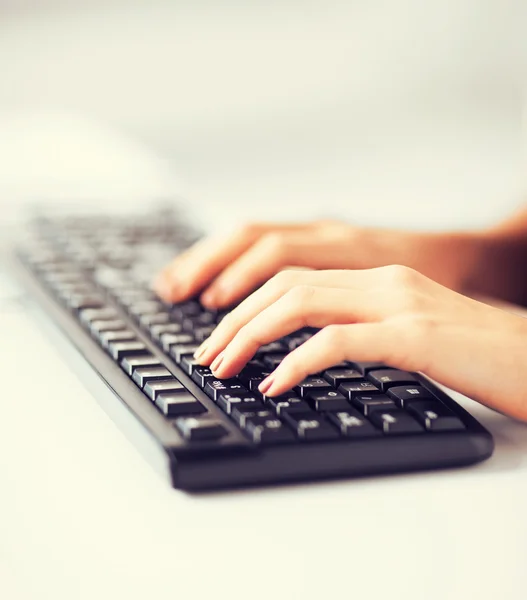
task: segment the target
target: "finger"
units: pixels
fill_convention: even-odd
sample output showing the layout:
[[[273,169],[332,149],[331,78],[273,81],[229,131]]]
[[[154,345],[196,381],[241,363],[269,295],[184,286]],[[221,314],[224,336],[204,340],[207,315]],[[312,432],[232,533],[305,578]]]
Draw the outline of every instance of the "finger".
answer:
[[[260,347],[304,327],[322,328],[331,324],[344,324],[362,322],[376,322],[392,314],[392,303],[386,299],[386,295],[373,291],[350,291],[345,289],[298,286],[267,308],[241,329],[221,354],[221,359],[216,359],[212,365],[212,369],[217,377],[228,378],[237,374],[254,355]]]
[[[386,362],[398,368],[397,351],[399,344],[398,336],[393,333],[390,323],[366,323],[346,325],[332,325],[324,329],[289,354],[269,377],[260,384],[259,390],[267,396],[277,396],[294,387],[309,375],[326,369],[344,360],[371,361]]]
[[[285,243],[282,236],[274,232],[266,236],[263,236],[225,268],[206,290],[202,296],[202,302],[206,305],[220,308],[231,305],[245,297],[255,289],[272,277],[286,265],[296,261],[292,260],[294,253],[290,251],[291,242]],[[291,234],[286,234],[289,239]]]
[[[245,226],[239,231],[225,239],[217,236],[206,238],[178,257],[167,267],[163,270],[154,285],[156,291],[165,301],[176,302],[190,298],[202,289],[230,263],[249,248],[258,239],[267,232],[275,230],[282,231],[296,230],[302,225],[281,225],[266,223]]]
[[[223,320],[212,334],[199,349],[196,355],[201,365],[209,365],[224,348],[229,344],[240,329],[277,300],[296,286],[305,285],[319,287],[345,288],[351,290],[360,290],[375,289],[379,287],[379,282],[382,278],[381,269],[371,269],[373,270],[350,271],[335,270],[319,271],[285,271],[280,273],[246,299]]]
[[[203,303],[212,304],[216,307],[223,307],[231,305],[239,301],[288,265],[294,265],[300,267],[323,268],[329,266],[327,257],[329,248],[332,243],[328,241],[314,243],[312,231],[290,231],[272,232],[264,235],[245,252],[224,269],[205,292],[202,297]]]

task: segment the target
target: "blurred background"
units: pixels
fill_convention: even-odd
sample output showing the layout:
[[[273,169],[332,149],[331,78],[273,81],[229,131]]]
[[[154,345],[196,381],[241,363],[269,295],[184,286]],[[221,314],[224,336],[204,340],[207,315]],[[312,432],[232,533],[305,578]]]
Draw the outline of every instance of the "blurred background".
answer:
[[[0,0],[0,205],[4,220],[31,201],[48,199],[95,204],[103,202],[122,207],[146,203],[149,197],[183,194],[190,207],[213,229],[221,219],[343,217],[360,223],[431,228],[483,226],[507,213],[523,199],[526,172],[523,119],[527,82],[527,3],[523,0],[297,0],[236,2],[229,0]]]

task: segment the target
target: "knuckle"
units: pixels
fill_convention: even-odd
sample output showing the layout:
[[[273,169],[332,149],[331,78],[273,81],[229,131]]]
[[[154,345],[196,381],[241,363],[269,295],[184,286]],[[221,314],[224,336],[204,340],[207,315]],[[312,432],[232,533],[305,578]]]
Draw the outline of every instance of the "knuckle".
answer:
[[[238,332],[236,336],[237,342],[244,346],[249,345],[261,345],[259,329],[251,322],[241,327]]]
[[[337,325],[329,325],[323,329],[320,333],[320,340],[322,345],[326,345],[331,347],[343,344],[343,332],[342,328]]]
[[[280,365],[280,370],[285,370],[296,375],[303,376],[305,368],[305,363],[297,354],[297,352],[292,352],[286,356]]]
[[[295,285],[287,294],[287,301],[296,309],[301,309],[305,305],[309,303],[313,296],[316,288],[306,285]]]
[[[287,249],[287,239],[283,233],[278,232],[275,232],[264,235],[261,240],[262,249],[267,253],[274,259],[278,259],[282,258],[285,254]]]
[[[395,264],[389,266],[383,267],[383,274],[390,285],[401,288],[412,288],[417,286],[422,276],[419,272],[407,266]]]
[[[315,288],[309,286],[299,285],[290,289],[283,297],[285,312],[288,316],[288,321],[291,326],[297,328],[297,329],[308,325],[310,318],[310,310],[307,308],[315,290]]]
[[[273,290],[279,292],[283,292],[290,288],[291,281],[294,276],[293,272],[289,271],[281,271],[276,274],[265,284]]]
[[[415,315],[421,313],[424,309],[426,302],[426,296],[413,287],[405,287],[400,294],[398,304],[400,312]]]

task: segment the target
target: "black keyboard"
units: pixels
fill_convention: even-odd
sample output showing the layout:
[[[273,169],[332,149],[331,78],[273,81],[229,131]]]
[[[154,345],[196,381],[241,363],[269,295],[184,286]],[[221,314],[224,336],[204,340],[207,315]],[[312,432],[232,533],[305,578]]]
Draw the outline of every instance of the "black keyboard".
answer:
[[[346,362],[311,376],[280,398],[268,398],[259,393],[258,384],[278,365],[287,353],[312,336],[315,330],[303,329],[263,347],[235,379],[220,380],[194,360],[193,353],[226,313],[206,310],[195,300],[173,305],[164,304],[150,289],[150,281],[164,264],[196,240],[196,233],[173,211],[152,212],[137,218],[75,216],[35,219],[27,239],[14,253],[13,266],[48,320],[52,321],[69,341],[68,356],[79,358],[87,379],[96,383],[94,395],[151,463],[169,479],[174,487],[190,490],[376,474],[467,465],[487,459],[493,451],[493,438],[471,415],[420,374],[401,371],[380,363]]]

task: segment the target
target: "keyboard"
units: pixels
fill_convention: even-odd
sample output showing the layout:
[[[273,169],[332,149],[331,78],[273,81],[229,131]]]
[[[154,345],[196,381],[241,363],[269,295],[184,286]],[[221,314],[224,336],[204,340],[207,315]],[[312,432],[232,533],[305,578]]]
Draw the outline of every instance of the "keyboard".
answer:
[[[285,395],[273,399],[258,392],[258,385],[288,354],[316,332],[305,328],[262,347],[236,378],[221,381],[192,357],[199,344],[209,336],[227,312],[206,310],[196,299],[173,305],[164,304],[151,290],[150,282],[160,268],[200,237],[176,211],[161,209],[134,217],[100,216],[41,216],[30,222],[25,239],[12,252],[12,271],[28,290],[40,313],[65,349],[64,356],[74,363],[96,398],[153,467],[175,487],[189,491],[392,473],[469,465],[488,459],[493,450],[493,437],[468,412],[421,374],[405,372],[380,363],[348,361],[311,375]]]

